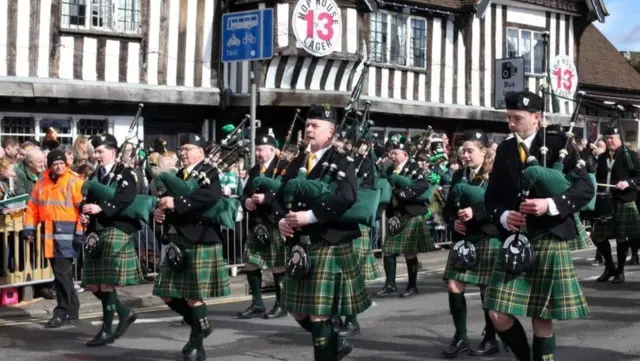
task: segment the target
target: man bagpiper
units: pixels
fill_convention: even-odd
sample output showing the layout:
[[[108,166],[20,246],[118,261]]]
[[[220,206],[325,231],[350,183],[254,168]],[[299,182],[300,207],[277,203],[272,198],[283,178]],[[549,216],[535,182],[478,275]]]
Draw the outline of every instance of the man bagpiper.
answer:
[[[457,204],[462,197],[468,196],[473,192],[480,194],[486,189],[492,165],[484,163],[487,154],[488,138],[482,130],[466,130],[463,138],[462,157],[466,166],[453,174],[451,186],[444,211],[444,217],[455,231],[455,246],[451,248],[443,279],[447,281],[449,297],[449,307],[456,331],[451,343],[441,354],[446,358],[454,358],[470,349],[467,333],[467,308],[465,292],[467,285],[476,285],[480,287],[481,297],[484,301],[485,292],[490,279],[492,270],[500,249],[500,243],[496,226],[492,224],[483,202],[476,204]],[[496,340],[496,333],[487,310],[484,310],[485,318],[484,337],[478,347],[469,353],[474,356],[487,356],[499,352],[499,346]],[[474,245],[476,257],[473,266],[467,267],[459,260],[466,256],[459,251],[464,251],[465,241]]]
[[[313,340],[314,361],[340,361],[352,351],[352,346],[339,337],[333,325],[332,318],[363,313],[371,305],[352,245],[353,240],[361,235],[357,224],[339,222],[340,217],[357,201],[357,180],[354,166],[331,144],[337,122],[335,109],[329,105],[312,105],[308,111],[304,138],[308,145],[308,154],[301,152],[289,165],[283,180],[283,186],[277,195],[273,214],[278,223],[280,233],[288,241],[305,249],[310,266],[301,273],[289,272],[284,284],[283,299],[286,308],[306,331],[310,332]],[[296,176],[301,168],[307,171],[307,180],[323,179],[329,169],[325,164],[336,163],[337,169],[345,174],[337,182],[334,194],[311,209],[300,206],[287,212],[287,206],[282,189]],[[300,252],[295,253],[290,262],[296,262]]]
[[[640,237],[640,216],[635,202],[638,194],[638,185],[640,185],[640,161],[636,152],[629,149],[622,143],[620,136],[620,129],[612,125],[604,132],[605,142],[609,151],[598,157],[596,173],[597,184],[607,184],[615,187],[598,187],[599,192],[611,192],[613,207],[613,219],[605,221],[596,221],[593,227],[592,238],[605,261],[605,269],[603,273],[596,281],[605,282],[612,278],[612,283],[619,284],[625,282],[624,269],[630,239],[634,240]],[[617,270],[614,264],[609,240],[615,237],[617,244]]]
[[[547,166],[551,167],[558,158],[562,144],[545,144],[544,130],[538,131],[542,108],[542,98],[528,91],[508,93],[505,98],[509,127],[515,136],[501,143],[497,150],[494,166],[485,195],[485,205],[500,233],[500,239],[505,243],[494,266],[491,279],[485,295],[484,305],[490,312],[490,316],[499,336],[520,361],[554,360],[556,342],[551,320],[566,320],[586,318],[590,311],[577,279],[567,241],[577,237],[573,214],[581,209],[593,198],[594,188],[585,169],[576,170],[576,156],[570,147],[563,173],[574,172],[573,181],[566,191],[551,197],[541,197],[535,187],[527,195],[522,183],[528,150],[532,156],[542,160],[544,146],[548,147]],[[534,332],[533,343],[533,359],[526,333],[516,316],[531,318]],[[520,227],[526,227],[526,241],[520,231]]]
[[[418,197],[428,190],[430,185],[426,178],[421,178],[415,180],[409,188],[394,187],[392,191],[393,197],[392,204],[388,205],[386,211],[388,224],[387,229],[389,233],[393,233],[389,225],[395,218],[400,225],[396,233],[388,235],[383,244],[383,265],[386,277],[385,285],[376,295],[380,297],[394,296],[398,294],[396,283],[396,256],[403,253],[406,261],[408,276],[408,283],[401,297],[411,297],[418,294],[417,284],[418,262],[417,254],[436,250],[434,239],[427,233],[425,216],[428,212],[428,206],[426,202],[418,200]],[[408,145],[404,136],[390,139],[388,146],[390,151],[388,156],[394,165],[387,170],[387,177],[394,173],[400,176],[411,177],[412,173],[421,171],[417,162],[409,162]]]
[[[120,213],[133,203],[137,193],[135,179],[131,170],[121,164],[115,164],[119,150],[116,138],[110,134],[95,135],[91,141],[98,167],[90,179],[115,188],[115,194],[112,200],[98,202],[88,197],[81,209],[82,215],[80,221],[86,226],[87,244],[90,249],[85,248],[82,280],[83,286],[101,300],[103,307],[103,323],[99,332],[86,345],[90,347],[103,346],[112,343],[123,335],[138,316],[119,302],[116,291],[116,286],[136,285],[143,280],[140,264],[134,246],[132,235],[141,229],[140,221],[119,217]],[[115,312],[119,317],[119,322],[115,332],[112,328]]]
[[[162,298],[169,308],[182,316],[191,329],[189,340],[182,350],[183,360],[200,361],[207,359],[202,341],[212,333],[212,328],[208,320],[208,311],[203,299],[221,297],[230,295],[228,272],[223,258],[221,225],[201,221],[200,214],[211,207],[222,198],[222,193],[217,171],[204,162],[206,141],[198,134],[186,134],[180,137],[179,156],[183,167],[175,175],[187,181],[202,174],[207,174],[208,182],[200,182],[197,189],[187,196],[174,196],[170,191],[160,199],[158,208],[153,212],[156,222],[164,224],[168,244],[167,253],[153,289],[153,294]],[[183,257],[177,258],[178,253]]]
[[[365,281],[372,281],[380,277],[380,271],[374,256],[372,248],[371,237],[372,232],[371,227],[363,225],[359,225],[361,236],[353,240],[353,249],[357,256],[361,274]],[[374,169],[374,165],[373,161],[369,155],[369,145],[365,142],[360,147],[354,161],[358,179],[361,180],[360,187],[364,189],[373,189],[375,185]],[[356,314],[346,317],[338,335],[345,337],[356,335],[360,332],[360,327]]]
[[[257,164],[249,171],[249,178],[243,193],[245,209],[249,212],[249,219],[250,225],[247,240],[245,244],[245,266],[247,279],[252,297],[252,304],[244,311],[237,314],[238,319],[246,319],[261,316],[265,319],[270,319],[284,317],[287,313],[282,302],[282,289],[285,272],[285,266],[288,256],[287,249],[270,212],[277,190],[257,189],[253,188],[253,182],[256,177],[267,177],[272,178],[279,177],[286,168],[287,162],[279,160],[276,154],[276,140],[271,134],[257,134],[256,139],[256,156]],[[276,301],[272,309],[267,314],[261,294],[262,271],[270,268],[273,274],[276,297]]]

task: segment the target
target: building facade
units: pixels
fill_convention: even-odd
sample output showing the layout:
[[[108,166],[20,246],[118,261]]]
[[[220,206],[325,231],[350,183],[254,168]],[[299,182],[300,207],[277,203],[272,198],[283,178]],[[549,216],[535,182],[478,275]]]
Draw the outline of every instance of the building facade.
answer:
[[[67,143],[74,135],[111,131],[122,141],[126,135],[139,103],[144,103],[138,135],[140,139],[173,134],[171,143],[175,143],[175,133],[182,131],[206,131],[210,123],[211,109],[220,105],[218,51],[214,51],[214,16],[221,16],[216,0],[5,0],[0,3],[0,137],[12,135],[22,139],[42,137],[48,127],[55,127]]]

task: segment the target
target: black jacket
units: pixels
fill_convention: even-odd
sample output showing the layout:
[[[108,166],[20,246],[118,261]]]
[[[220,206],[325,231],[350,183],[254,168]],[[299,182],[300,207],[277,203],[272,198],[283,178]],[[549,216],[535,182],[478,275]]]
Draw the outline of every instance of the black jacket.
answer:
[[[626,150],[628,158],[622,146],[614,152],[614,161],[611,173],[611,178],[608,184],[616,185],[619,181],[625,181],[629,182],[629,187],[623,191],[613,188],[598,187],[598,192],[606,192],[610,190],[615,200],[626,202],[634,201],[637,199],[638,187],[640,184],[640,164],[637,153],[631,150]],[[597,183],[603,184],[607,184],[608,167],[607,160],[610,159],[610,153],[606,152],[598,157],[596,176]]]
[[[485,193],[485,205],[499,231],[502,240],[506,239],[511,232],[504,228],[499,221],[504,211],[513,210],[518,210],[521,202],[521,170],[523,166],[520,161],[517,142],[515,138],[511,138],[501,143],[497,150],[493,169],[490,175],[488,187]],[[576,238],[576,229],[573,214],[581,209],[592,199],[594,190],[586,170],[582,168],[578,173],[573,185],[564,193],[552,197],[559,212],[557,216],[543,215],[539,217],[526,215],[527,229],[530,232],[535,229],[547,231],[563,240],[568,240]],[[552,167],[554,162],[558,159],[559,150],[564,146],[564,135],[558,136],[547,136],[547,146],[549,150],[547,157],[547,167]],[[543,164],[539,150],[542,145],[542,134],[540,130],[531,144],[530,154],[536,157]],[[577,160],[577,156],[570,146],[569,153],[564,165],[564,174],[574,171]],[[532,190],[528,198],[542,198]]]
[[[275,192],[258,189],[253,189],[252,184],[253,179],[260,175],[261,164],[257,164],[250,169],[248,179],[246,185],[243,190],[242,201],[242,205],[245,210],[249,212],[244,206],[246,198],[250,198],[255,194],[259,194],[261,193],[265,195],[265,203],[257,206],[255,211],[250,212],[249,222],[253,225],[258,217],[263,221],[274,222],[272,215],[273,202],[275,198]],[[273,158],[265,172],[265,176],[270,177],[276,176],[287,169],[288,163],[289,162],[283,161],[278,162],[278,156]],[[276,163],[279,164],[276,170]]]
[[[136,181],[131,169],[122,165],[113,166],[108,176],[101,177],[102,168],[100,166],[89,179],[96,180],[102,184],[108,185],[117,182],[117,174],[121,175],[122,178],[120,184],[127,184],[124,186],[118,186],[114,198],[110,201],[103,201],[97,202],[89,198],[86,203],[97,203],[103,211],[96,216],[90,217],[90,222],[86,230],[92,232],[103,228],[114,227],[128,234],[132,234],[142,229],[140,221],[132,220],[120,217],[118,214],[132,204],[137,194]]]
[[[491,220],[490,215],[486,208],[484,202],[483,205],[471,207],[473,212],[473,217],[470,221],[466,222],[467,230],[467,234],[472,235],[477,234],[481,232],[488,236],[498,236],[498,230]],[[453,229],[453,225],[457,217],[458,209],[454,203],[450,190],[443,211],[443,216],[448,225]],[[485,180],[485,173],[482,167],[474,179],[470,179],[471,169],[468,169],[466,176],[469,184],[486,189],[488,185],[488,180]],[[452,175],[451,188],[452,190],[461,179],[464,171],[464,168],[458,170]],[[461,239],[462,236],[455,231],[453,236]]]
[[[357,194],[357,180],[353,163],[349,163],[333,146],[324,153],[322,157],[307,175],[307,179],[322,179],[326,173],[321,165],[325,162],[331,163],[336,162],[339,169],[345,173],[344,179],[340,181],[334,194],[325,201],[314,206],[312,210],[319,222],[308,225],[297,231],[293,242],[297,242],[300,234],[309,235],[313,243],[318,243],[324,241],[333,244],[345,243],[350,242],[361,235],[358,225],[354,223],[344,223],[339,221],[340,217],[356,202]],[[302,152],[287,167],[283,180],[283,185],[297,175],[300,168],[305,168],[306,155]],[[275,196],[272,211],[276,225],[286,214],[283,193],[283,186]],[[302,211],[307,209],[295,208],[291,211]]]
[[[201,172],[208,173],[209,183],[204,183],[196,190],[187,196],[174,197],[174,210],[167,213],[165,223],[174,227],[179,235],[183,237],[189,242],[195,244],[210,244],[221,243],[222,238],[220,225],[204,222],[200,217],[201,214],[212,206],[222,198],[222,192],[218,175],[218,171],[207,164],[201,162],[194,168]],[[184,168],[181,168],[176,174],[177,177],[182,178]]]
[[[422,178],[414,181],[412,186],[403,189],[403,188],[394,187],[392,191],[392,196],[397,202],[396,206],[393,205],[394,202],[387,207],[386,211],[388,217],[393,217],[397,212],[401,215],[408,215],[412,216],[425,215],[429,209],[426,203],[418,201],[416,198],[429,189],[430,185],[426,179]],[[414,171],[420,173],[425,171],[420,168],[417,162],[413,162],[407,161],[398,175],[410,177]],[[395,170],[393,166],[387,169],[387,177],[391,176]]]

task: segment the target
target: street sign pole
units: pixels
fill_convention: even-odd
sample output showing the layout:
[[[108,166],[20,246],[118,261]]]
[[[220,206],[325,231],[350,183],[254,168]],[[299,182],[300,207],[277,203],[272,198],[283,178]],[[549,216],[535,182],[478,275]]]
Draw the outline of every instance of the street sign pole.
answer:
[[[251,121],[250,126],[251,162],[251,168],[255,165],[256,161],[255,152],[256,122],[257,104],[257,89],[255,69],[255,62],[251,61],[250,64],[250,76],[251,80],[250,95],[250,113]]]

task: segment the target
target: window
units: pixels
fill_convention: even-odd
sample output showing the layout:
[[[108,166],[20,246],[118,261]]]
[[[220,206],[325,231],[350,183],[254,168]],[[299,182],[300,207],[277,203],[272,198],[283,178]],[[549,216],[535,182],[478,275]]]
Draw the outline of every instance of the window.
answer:
[[[416,68],[426,68],[426,19],[398,13],[390,13],[379,11],[371,15],[371,34],[370,39],[372,60],[376,62]]]
[[[34,115],[34,116],[19,114],[11,115],[6,113],[0,115],[0,140],[4,137],[13,137],[22,143],[26,140],[36,140],[41,141],[44,137],[48,128],[51,127],[55,128],[58,133],[58,139],[63,144],[71,144],[77,135],[93,135],[113,131],[113,124],[106,118],[75,118],[65,115]]]
[[[70,118],[54,119],[44,118],[39,121],[39,132],[40,138],[43,138],[49,128],[54,128],[58,133],[58,139],[61,144],[72,144],[73,138],[71,133],[72,125],[72,119]]]
[[[0,118],[0,123],[1,131],[0,136],[10,136],[16,138],[19,142],[23,142],[27,140],[31,140],[35,138],[36,120],[32,117],[10,117],[9,116]]]
[[[92,136],[98,134],[105,133],[109,133],[109,121],[106,119],[79,119],[77,127],[77,134],[81,135]]]
[[[62,20],[62,27],[66,28],[77,29],[109,31],[129,33],[139,33],[141,0],[62,0],[61,16]]]
[[[543,68],[544,46],[541,32],[511,28],[507,28],[507,58],[518,57],[524,57],[524,70],[525,74],[543,74],[544,72]]]

